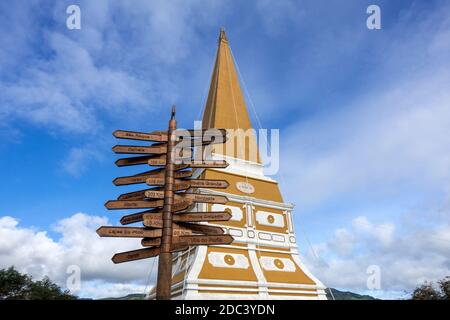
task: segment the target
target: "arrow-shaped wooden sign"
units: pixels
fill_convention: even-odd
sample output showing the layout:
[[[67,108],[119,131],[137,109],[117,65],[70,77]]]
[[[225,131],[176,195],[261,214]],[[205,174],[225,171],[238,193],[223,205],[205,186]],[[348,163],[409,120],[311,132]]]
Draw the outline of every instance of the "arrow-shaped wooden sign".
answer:
[[[167,144],[165,143],[159,143],[161,144],[156,144],[149,146],[137,146],[121,145],[117,145],[112,148],[113,151],[118,154],[165,154],[167,151]]]
[[[177,159],[182,161],[182,165],[183,164],[187,165],[187,167],[192,168],[224,168],[228,167],[229,164],[225,161],[219,160],[211,160],[199,161],[191,159],[191,157],[185,157],[187,158]],[[165,166],[166,164],[166,159],[165,157],[163,158],[153,158],[148,160],[147,162],[149,165],[156,166]],[[174,160],[177,162],[179,161]]]
[[[143,200],[145,197],[145,192],[153,190],[152,188],[148,188],[150,189],[141,190],[127,193],[119,195],[117,199],[118,200]]]
[[[231,214],[225,211],[221,212],[205,212],[187,213],[175,214],[172,218],[174,222],[192,222],[215,221],[227,221],[231,218]],[[144,226],[156,228],[162,228],[162,213],[158,212],[143,214],[142,219],[143,217],[143,222]]]
[[[212,221],[226,221],[230,220],[232,216],[229,212],[225,211],[219,211],[217,212],[199,212],[181,213],[173,215],[173,220],[177,222],[191,222]]]
[[[144,228],[134,227],[119,227],[103,226],[98,228],[96,232],[101,237],[127,237],[136,238],[153,237],[157,237],[161,236],[161,230],[148,229]]]
[[[176,179],[174,184],[174,188],[173,191],[177,191],[189,189],[191,187],[189,181],[185,180],[180,180]],[[151,177],[146,180],[146,184],[152,186],[163,186],[164,184],[164,178],[157,178]]]
[[[158,163],[162,161],[165,163],[166,155],[150,155],[146,156],[142,156],[125,158],[118,159],[115,163],[118,167],[136,165],[147,164],[154,165],[149,163],[155,161],[159,161]]]
[[[105,207],[110,210],[131,209],[136,209],[155,208],[164,206],[164,201],[162,200],[149,201],[145,200],[134,200],[130,201],[118,200],[110,200],[105,203]],[[190,200],[186,199],[175,199],[175,200],[172,206],[172,209],[174,212],[184,210],[189,208],[194,203]]]
[[[189,187],[194,188],[227,188],[229,185],[227,181],[225,180],[213,180],[189,179],[185,180],[175,179],[175,184],[189,184]],[[162,186],[165,184],[165,180],[166,179],[153,176],[145,180],[148,185]]]
[[[121,185],[128,185],[132,184],[145,183],[149,177],[154,178],[164,178],[165,173],[165,169],[161,168],[159,169],[153,170],[143,173],[136,175],[131,176],[119,177],[113,180],[114,185],[118,186]],[[184,170],[182,171],[178,171],[174,172],[174,178],[184,178],[192,176],[193,173],[192,170]]]
[[[175,194],[175,199],[179,198],[180,199],[186,199],[190,200],[194,202],[211,203],[225,204],[228,202],[228,198],[224,196],[216,195],[201,194],[193,193],[182,193],[178,194]]]
[[[172,243],[171,246],[171,252],[174,253],[172,252],[184,251],[188,249],[190,247],[187,244],[183,243]]]
[[[185,245],[192,245],[190,246],[199,245],[220,245],[229,244],[233,242],[234,238],[230,235],[199,235],[181,236],[173,238],[173,243],[179,243]],[[152,239],[147,239],[145,238],[141,240],[141,245],[145,247],[149,246],[153,246],[154,241],[153,243]]]
[[[134,223],[143,221],[143,216],[144,214],[157,213],[162,213],[161,209],[151,209],[153,210],[148,210],[137,213],[127,215],[123,216],[120,220],[120,222],[122,225],[126,225]]]
[[[98,228],[96,232],[101,237],[115,237],[138,238],[156,238],[162,236],[162,229],[153,229],[134,227],[121,227],[103,226]],[[173,236],[190,235],[194,230],[185,226],[178,225],[174,223],[172,231]],[[213,232],[219,232],[217,231],[210,231]]]
[[[228,202],[228,198],[224,196],[214,195],[203,194],[191,193],[179,193],[175,194],[175,199],[188,199],[194,202],[213,203],[215,203],[224,204]],[[164,191],[154,190],[148,190],[150,191],[145,191],[145,196],[149,198],[163,199],[164,197]]]
[[[151,248],[147,248],[129,251],[115,254],[112,258],[112,261],[116,264],[131,261],[149,258],[154,257],[160,254],[160,248],[158,247],[153,247]]]
[[[126,158],[122,158],[115,161],[115,163],[118,167],[127,166],[146,164],[153,166],[166,166],[166,154],[157,154],[155,155],[149,155],[133,157]],[[192,154],[191,150],[187,149],[182,151],[180,155],[176,154],[174,161],[177,163],[181,161],[183,163],[192,163]],[[222,168],[227,167],[219,163],[210,167]],[[193,168],[204,168],[200,165],[198,166],[190,166]]]
[[[160,155],[158,156],[154,156],[153,158],[149,159],[147,163],[152,166],[165,166],[166,164],[166,155]],[[191,156],[190,154],[189,159]]]
[[[140,200],[129,201],[117,200],[110,200],[105,203],[105,207],[108,209],[112,210],[123,209],[130,209],[151,208],[161,207],[165,204],[163,200],[150,201]]]
[[[220,227],[194,223],[177,223],[180,227],[184,227],[186,229],[190,230],[195,233],[202,233],[206,235],[220,235],[224,233],[224,230]]]
[[[145,141],[149,141],[164,142],[168,141],[168,136],[166,132],[157,131],[148,133],[130,131],[122,130],[117,130],[113,132],[113,136],[117,138],[123,139],[140,140]]]
[[[229,244],[233,242],[234,238],[230,235],[226,234],[228,235],[200,235],[184,236],[180,236],[178,239],[180,243],[184,243],[190,245],[200,245]],[[178,240],[174,238],[175,242],[176,241]]]

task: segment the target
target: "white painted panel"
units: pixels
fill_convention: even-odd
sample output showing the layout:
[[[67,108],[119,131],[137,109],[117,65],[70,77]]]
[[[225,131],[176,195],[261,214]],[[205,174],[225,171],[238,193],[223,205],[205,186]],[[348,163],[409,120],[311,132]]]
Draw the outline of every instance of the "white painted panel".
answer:
[[[258,237],[263,240],[271,240],[272,236],[271,238],[271,234],[262,232],[259,232]]]
[[[256,214],[255,214],[257,222],[262,225],[268,226],[279,227],[281,228],[285,226],[283,215],[270,212],[262,211],[256,211]]]
[[[236,185],[237,189],[244,193],[251,194],[255,192],[255,189],[253,185],[247,182],[237,182]]]
[[[243,234],[242,230],[236,229],[232,229],[231,227],[228,232],[230,235],[238,237],[242,237],[243,235]]]
[[[279,242],[285,242],[285,237],[283,235],[279,235],[273,234],[272,237],[273,240]]]
[[[226,268],[230,268],[247,269],[249,266],[249,262],[246,256],[242,254],[229,253],[215,252],[210,252],[208,255],[208,259],[209,263],[215,267]]]
[[[283,258],[273,257],[264,256],[259,259],[261,265],[264,270],[271,271],[295,272],[296,269],[293,261],[287,258]]]
[[[242,208],[234,206],[225,205],[219,204],[213,204],[212,207],[212,211],[226,211],[226,209],[229,209],[231,212],[232,216],[230,220],[233,221],[241,221],[243,218],[243,212]]]

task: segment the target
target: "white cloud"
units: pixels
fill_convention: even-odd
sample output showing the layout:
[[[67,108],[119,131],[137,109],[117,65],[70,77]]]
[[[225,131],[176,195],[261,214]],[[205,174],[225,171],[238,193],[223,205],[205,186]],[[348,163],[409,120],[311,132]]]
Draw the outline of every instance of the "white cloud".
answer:
[[[381,297],[401,297],[405,292],[411,293],[415,286],[425,280],[436,281],[450,275],[450,259],[448,255],[450,251],[450,224],[446,222],[439,226],[426,228],[422,227],[414,229],[408,228],[396,233],[393,223],[372,224],[367,217],[360,216],[353,219],[349,227],[337,229],[334,236],[327,241],[316,244],[313,248],[319,258],[315,257],[313,252],[308,252],[304,257],[314,274],[328,286],[333,287],[348,289]],[[368,269],[370,265],[380,266],[381,291],[371,291],[367,289]],[[389,234],[387,242],[385,233]]]
[[[48,45],[54,53],[54,57],[46,60],[39,60],[25,71],[22,78],[12,83],[0,83],[2,94],[1,100],[3,105],[1,117],[8,119],[26,119],[35,124],[60,128],[73,132],[92,132],[94,128],[99,126],[95,113],[97,108],[104,109],[121,114],[129,110],[143,105],[144,101],[143,93],[141,91],[142,83],[131,75],[119,70],[114,70],[108,67],[94,65],[93,56],[79,44],[60,33],[50,32],[48,36]]]
[[[199,26],[215,25],[217,16],[221,11],[221,2],[192,1],[188,2],[180,1],[134,1],[132,5],[126,1],[81,1],[82,29],[71,32],[65,29],[66,16],[64,3],[55,3],[51,10],[40,10],[40,3],[29,3],[26,7],[13,5],[6,10],[8,27],[0,25],[0,46],[9,48],[0,54],[0,64],[6,75],[0,78],[0,105],[0,119],[4,122],[26,120],[34,125],[71,132],[93,134],[112,117],[127,118],[132,111],[134,119],[141,119],[140,115],[152,113],[166,104],[173,103],[182,92],[192,94],[188,84],[194,83],[192,74],[184,71],[193,68],[197,70],[196,61],[205,59],[208,53],[197,51],[193,57],[193,49],[197,49],[200,39]],[[54,28],[36,27],[51,19],[57,24]],[[21,26],[25,19],[27,28]],[[116,19],[118,12],[121,19]]]
[[[115,265],[111,260],[112,255],[118,252],[132,250],[141,247],[139,241],[135,239],[101,238],[94,232],[100,225],[109,225],[107,217],[91,216],[81,213],[77,213],[69,217],[58,221],[53,229],[61,236],[57,239],[49,236],[46,231],[40,231],[30,227],[21,227],[17,219],[8,216],[0,217],[0,268],[6,268],[12,265],[16,267],[19,271],[27,273],[38,279],[46,275],[65,288],[68,275],[67,268],[72,265],[78,265],[81,270],[81,290],[75,293],[83,297],[95,297],[120,296],[131,293],[142,293],[149,280],[148,290],[154,282],[156,274],[155,268],[150,279],[148,277],[152,263],[151,259]]]
[[[100,148],[95,148],[89,145],[88,146],[76,147],[71,148],[66,158],[62,161],[61,166],[64,171],[74,177],[79,177],[87,170],[88,166],[92,160],[99,160],[103,159],[103,154],[100,152]]]

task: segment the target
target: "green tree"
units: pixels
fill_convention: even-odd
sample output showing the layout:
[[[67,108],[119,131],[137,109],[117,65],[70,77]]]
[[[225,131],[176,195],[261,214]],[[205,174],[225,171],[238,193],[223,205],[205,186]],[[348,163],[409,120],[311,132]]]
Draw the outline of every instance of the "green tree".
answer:
[[[438,282],[441,292],[442,299],[449,300],[450,300],[450,276],[447,276],[447,277],[443,279]]]
[[[434,286],[432,282],[428,282],[426,281],[422,284],[417,287],[412,294],[412,300],[450,300],[450,277],[448,276],[438,282],[438,287]]]
[[[47,277],[41,280],[33,281],[31,276],[18,272],[13,266],[9,268],[0,270],[0,300],[10,299],[19,300],[70,300],[77,299],[77,296],[71,295],[68,290],[64,291]]]
[[[439,293],[434,287],[432,283],[430,282],[425,281],[425,282],[417,287],[414,291],[412,295],[412,299],[415,300],[436,300],[440,299],[440,297]]]
[[[32,282],[31,278],[16,271],[13,266],[9,268],[0,270],[0,299],[4,300],[7,299],[25,299],[28,291],[29,286]]]

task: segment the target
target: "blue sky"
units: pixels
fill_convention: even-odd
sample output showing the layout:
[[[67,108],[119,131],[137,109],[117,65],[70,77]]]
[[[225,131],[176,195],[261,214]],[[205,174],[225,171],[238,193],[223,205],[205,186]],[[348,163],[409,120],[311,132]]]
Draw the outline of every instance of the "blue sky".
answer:
[[[115,167],[111,148],[116,142],[110,133],[115,129],[152,130],[165,123],[171,104],[176,103],[181,126],[191,128],[194,120],[199,120],[209,84],[219,27],[225,27],[235,57],[263,127],[280,129],[281,149],[279,180],[286,200],[296,204],[295,221],[302,255],[314,273],[328,285],[384,297],[401,297],[423,279],[435,280],[450,274],[449,180],[450,176],[450,89],[450,5],[444,1],[264,1],[1,1],[0,8],[0,163],[3,181],[1,185],[0,224],[12,243],[0,242],[0,267],[13,263],[23,270],[39,276],[48,273],[62,283],[65,267],[78,251],[85,258],[92,232],[100,222],[116,223],[122,213],[107,212],[102,204],[125,190],[112,186],[112,178],[136,171]],[[83,294],[98,296],[143,289],[142,275],[148,268],[145,262],[132,267],[111,267],[108,259],[104,262],[89,262],[83,277],[88,284]],[[58,251],[57,261],[49,260],[37,253],[22,261],[25,235],[39,245],[43,237],[48,249]],[[82,17],[82,30],[67,30],[65,9],[71,4],[79,4]],[[368,30],[366,9],[372,3],[381,7],[382,30]],[[366,288],[366,268],[377,264],[381,270],[381,290],[371,291]]]

